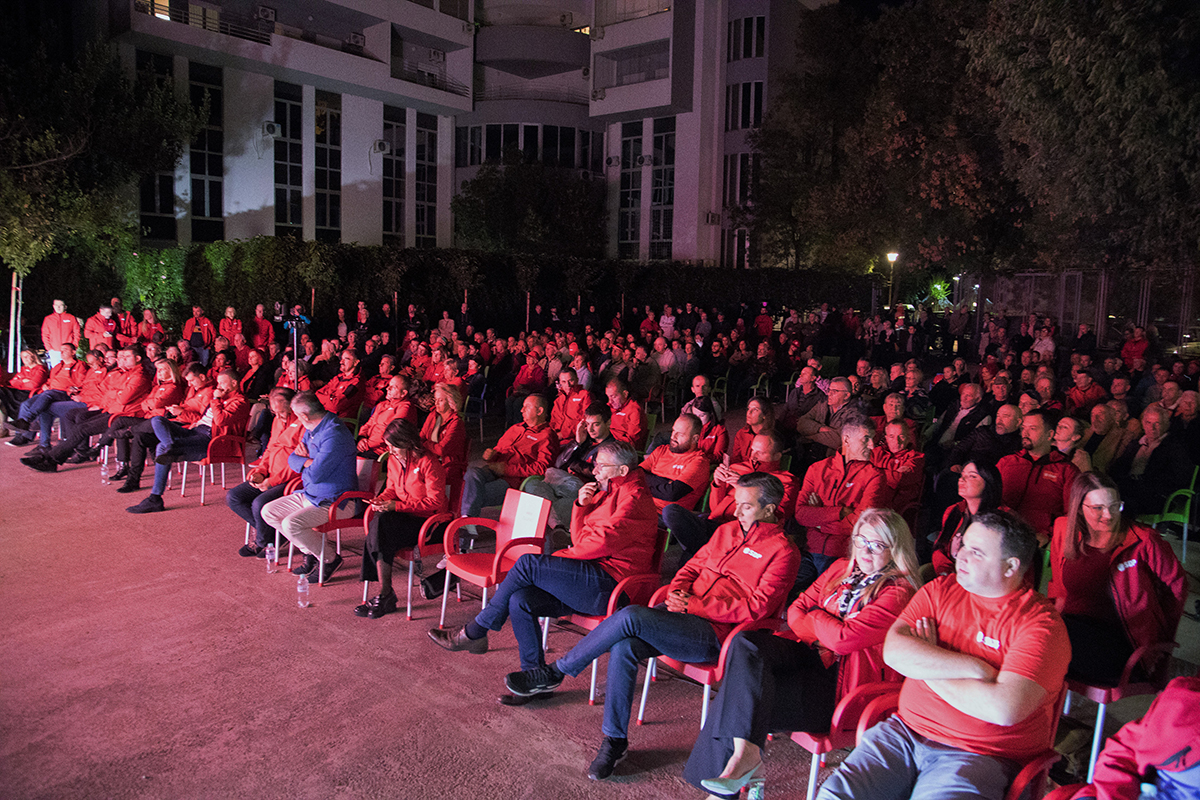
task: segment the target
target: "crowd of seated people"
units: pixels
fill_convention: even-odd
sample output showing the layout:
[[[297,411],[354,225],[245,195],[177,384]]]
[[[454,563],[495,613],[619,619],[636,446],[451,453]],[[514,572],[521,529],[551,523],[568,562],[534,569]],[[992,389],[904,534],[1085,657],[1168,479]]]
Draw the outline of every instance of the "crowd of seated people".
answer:
[[[896,796],[973,790],[990,797],[1047,736],[1064,677],[1111,684],[1138,646],[1173,639],[1188,589],[1181,566],[1158,532],[1134,521],[1192,482],[1200,454],[1198,363],[1160,358],[1145,330],[1132,329],[1118,352],[1103,359],[1086,325],[1068,338],[1043,318],[985,321],[982,338],[971,340],[956,309],[943,330],[924,308],[872,320],[828,307],[773,318],[766,307],[726,311],[673,306],[605,324],[598,315],[534,311],[532,331],[508,337],[476,328],[466,305],[431,328],[415,304],[398,318],[361,307],[325,326],[298,313],[240,319],[231,306],[215,326],[197,305],[173,342],[149,308],[139,324],[113,300],[82,324],[58,301],[41,328],[48,361],[27,349],[18,374],[4,375],[0,395],[14,447],[38,445],[20,460],[41,473],[95,460],[111,445],[118,493],[138,492],[148,459],[155,469],[152,490],[130,513],[160,512],[173,463],[202,460],[215,439],[256,442],[259,456],[226,502],[254,532],[238,554],[261,559],[279,536],[303,552],[296,574],[327,583],[343,564],[319,529],[343,493],[360,491],[371,509],[361,578],[380,587],[354,614],[376,620],[398,608],[391,568],[401,551],[413,556],[424,521],[442,512],[475,517],[515,488],[546,498],[565,550],[520,558],[479,615],[464,626],[429,632],[446,650],[488,651],[487,634],[512,620],[521,662],[506,681],[510,706],[552,691],[604,653],[611,653],[602,743],[588,776],[605,779],[628,751],[628,725],[637,662],[658,654],[694,664],[715,659],[735,625],[778,618],[790,598],[784,630],[740,633],[730,642],[725,681],[683,775],[716,796],[732,796],[759,771],[768,732],[827,730],[836,702],[869,680],[903,681],[898,715],[874,730],[823,789],[823,797],[867,797],[882,780],[899,780]],[[657,608],[632,606],[609,618],[554,663],[546,664],[537,618],[602,613],[621,578],[647,571],[662,530],[669,530],[679,553]],[[508,425],[473,463],[464,419],[467,401],[490,404]],[[745,424],[733,431],[725,420],[729,406],[745,408]],[[935,342],[963,354],[929,356]]]

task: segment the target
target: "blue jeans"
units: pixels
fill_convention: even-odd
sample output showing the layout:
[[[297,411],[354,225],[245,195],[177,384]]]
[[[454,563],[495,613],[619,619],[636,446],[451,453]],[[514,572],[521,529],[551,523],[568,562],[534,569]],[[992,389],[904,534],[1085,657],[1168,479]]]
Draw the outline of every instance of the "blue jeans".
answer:
[[[261,548],[275,541],[275,529],[262,519],[262,509],[267,503],[285,495],[286,481],[261,492],[246,481],[237,486],[228,490],[226,500],[228,507],[239,517],[251,525],[255,531],[255,545]]]
[[[664,655],[688,663],[702,663],[716,660],[720,653],[721,644],[710,622],[701,617],[667,611],[664,605],[653,608],[635,605],[625,607],[604,621],[556,663],[557,669],[568,675],[576,676],[604,653],[610,653],[607,671],[605,707],[602,731],[605,736],[626,739],[635,689],[639,662],[658,655]]]
[[[501,505],[510,486],[503,478],[497,478],[487,467],[471,467],[465,472],[460,511],[460,516],[477,517],[484,506]]]
[[[486,607],[475,619],[476,624],[493,631],[500,631],[506,619],[511,618],[514,635],[517,641],[522,671],[545,665],[537,617],[551,617],[576,612],[589,615],[605,613],[610,596],[616,585],[617,581],[595,562],[544,555],[525,554],[519,558],[500,585]]]
[[[39,435],[40,445],[49,448],[50,444],[50,428],[53,422],[53,415],[50,415],[48,424],[42,426],[43,415],[46,415],[53,404],[70,400],[69,395],[63,390],[50,389],[33,396],[22,402],[19,408],[18,418],[28,422],[37,418],[41,429]]]
[[[173,446],[179,450],[177,461],[197,461],[206,457],[209,443],[211,439],[211,429],[204,425],[194,429],[188,429],[163,417],[153,417],[151,421],[151,426],[159,441],[156,450],[156,456],[163,455]],[[160,496],[164,493],[169,475],[171,464],[156,464],[154,481],[151,493]]]

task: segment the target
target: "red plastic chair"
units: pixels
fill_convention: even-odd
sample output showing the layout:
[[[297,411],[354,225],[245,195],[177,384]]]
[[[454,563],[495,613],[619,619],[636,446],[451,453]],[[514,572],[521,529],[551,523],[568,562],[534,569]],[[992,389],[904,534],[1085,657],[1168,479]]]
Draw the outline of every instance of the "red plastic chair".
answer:
[[[1080,681],[1068,679],[1067,686],[1070,691],[1084,696],[1098,704],[1092,748],[1089,759],[1087,783],[1092,783],[1095,764],[1104,740],[1103,732],[1108,704],[1128,697],[1160,693],[1169,681],[1169,655],[1179,645],[1174,642],[1163,642],[1137,648],[1128,659],[1118,684],[1113,687],[1086,684]],[[1146,671],[1150,676],[1146,681],[1133,681],[1134,670],[1145,660],[1150,664],[1155,658],[1157,663]],[[1068,703],[1064,711],[1070,711]]]
[[[548,541],[544,533],[551,505],[548,500],[510,488],[507,492],[499,520],[477,517],[461,517],[448,524],[443,540],[446,556],[446,581],[442,599],[442,608],[439,626],[444,626],[451,576],[456,576],[461,580],[483,588],[483,605],[486,606],[488,589],[499,584],[521,555],[545,553]],[[468,525],[488,527],[495,531],[496,539],[495,553],[458,552],[458,531]]]
[[[610,596],[605,613],[601,615],[589,615],[573,613],[558,619],[559,624],[572,624],[589,631],[594,630],[598,625],[623,607],[621,601],[622,595],[628,599],[626,605],[646,605],[661,583],[661,564],[669,531],[660,528],[657,532],[655,548],[653,552],[650,572],[628,576],[617,584]],[[593,660],[591,667],[591,682],[588,705],[595,705],[597,678],[597,661]],[[543,651],[547,646],[550,618],[543,618]]]
[[[324,567],[327,538],[325,534],[334,533],[336,538],[336,553],[341,554],[341,543],[340,534],[342,529],[362,527],[363,517],[347,511],[346,505],[352,500],[367,500],[375,496],[371,493],[354,491],[342,493],[328,509],[328,521],[313,530],[322,534],[322,545],[318,560],[318,585],[324,585]],[[288,482],[285,494],[289,494],[299,489],[303,485],[298,477]],[[291,569],[295,545],[289,541],[287,567]],[[276,533],[277,554],[281,535],[277,528]]]
[[[243,482],[246,478],[245,435],[229,435],[216,436],[210,440],[206,457],[196,462],[200,469],[201,506],[205,505],[205,491],[204,468],[208,467],[208,484],[215,483],[213,467],[219,463],[222,467],[222,489],[226,488],[224,464],[240,464]],[[188,467],[189,462],[183,461],[182,465],[181,488],[181,497],[185,496]]]
[[[414,547],[400,549],[396,555],[408,560],[408,582],[406,610],[406,620],[412,620],[412,590],[414,574],[414,551],[427,554],[428,535],[435,525],[453,520],[455,516],[447,511],[428,517],[420,529],[418,541]],[[368,507],[367,511],[362,520],[364,535],[369,529],[370,522],[376,513],[373,508]],[[369,582],[364,580],[363,589],[363,602],[367,603]]]
[[[1029,798],[1039,798],[1043,795],[1049,770],[1061,757],[1053,748],[1060,715],[1055,713],[1049,734],[1049,741],[1045,743],[1046,749],[1023,762],[1022,768],[1005,793],[1005,800],[1019,800],[1028,791]],[[901,684],[891,684],[892,690],[879,695],[866,705],[858,722],[855,743],[859,742],[867,730],[896,711],[898,704]],[[1067,687],[1064,683],[1055,700],[1055,708],[1061,709],[1066,698]]]
[[[703,691],[700,726],[703,727],[706,720],[711,697],[711,691],[723,678],[729,646],[735,635],[742,632],[760,627],[763,621],[775,616],[779,609],[775,608],[763,618],[742,623],[733,628],[723,640],[717,662],[693,663],[684,662],[662,655],[650,659],[647,670],[636,725],[642,725],[644,721],[644,713],[651,681],[656,679],[657,666],[659,662],[675,671],[700,683]],[[664,601],[670,590],[669,585],[658,588],[647,605],[653,607]]]

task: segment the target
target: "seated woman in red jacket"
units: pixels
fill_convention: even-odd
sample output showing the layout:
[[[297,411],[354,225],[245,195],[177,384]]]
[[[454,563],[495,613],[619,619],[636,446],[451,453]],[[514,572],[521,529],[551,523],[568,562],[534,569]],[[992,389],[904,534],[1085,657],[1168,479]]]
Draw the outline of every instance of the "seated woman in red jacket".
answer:
[[[1173,551],[1154,530],[1122,516],[1123,505],[1115,483],[1103,474],[1092,472],[1081,474],[1073,485],[1067,515],[1056,520],[1051,545],[1051,575],[1048,596],[1055,601],[1065,623],[1073,652],[1067,676],[1093,684],[1116,685],[1129,658],[1136,647],[1174,640],[1187,595],[1187,577]]]
[[[1002,479],[995,465],[979,462],[968,462],[962,469],[958,481],[959,502],[949,507],[943,516],[942,527],[933,547],[932,563],[923,566],[921,573],[923,581],[928,581],[954,572],[956,559],[963,533],[977,515],[1001,509]]]
[[[867,509],[853,528],[851,557],[836,560],[788,609],[788,628],[778,635],[762,630],[739,634],[730,645],[725,675],[717,700],[684,768],[683,778],[719,796],[735,796],[759,769],[767,734],[776,730],[828,732],[837,702],[859,684],[900,678],[884,665],[882,654],[885,635],[920,585],[914,545],[908,525],[891,509]]]
[[[397,598],[392,586],[392,562],[399,550],[417,544],[420,529],[428,517],[448,509],[445,473],[438,459],[426,452],[416,427],[408,420],[396,419],[389,424],[383,436],[390,457],[387,467],[387,486],[379,495],[369,501],[375,512],[370,522],[362,563],[362,581],[380,580],[380,593],[354,610],[355,615],[376,619],[397,609]]]

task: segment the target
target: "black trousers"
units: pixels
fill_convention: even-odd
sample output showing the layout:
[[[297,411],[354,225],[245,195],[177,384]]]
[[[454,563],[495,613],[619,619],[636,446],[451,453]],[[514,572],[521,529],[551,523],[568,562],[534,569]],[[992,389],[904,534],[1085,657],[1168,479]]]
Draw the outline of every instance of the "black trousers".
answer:
[[[732,738],[742,738],[760,747],[765,746],[767,734],[773,731],[828,731],[837,702],[838,665],[826,667],[815,647],[774,635],[768,631],[753,631],[737,636],[730,645],[725,676],[718,695],[684,769],[683,778],[699,788],[701,780],[718,777],[733,753]]]
[[[418,543],[420,530],[428,517],[405,512],[384,512],[373,516],[365,544],[361,570],[361,579],[365,581],[378,581],[376,562],[381,560],[391,564],[399,550],[412,547]],[[435,526],[435,530],[445,528],[443,526]]]
[[[1068,676],[1090,684],[1112,686],[1117,684],[1133,649],[1125,633],[1120,627],[1089,617],[1063,614],[1063,618],[1072,650],[1072,657],[1068,669]]]

